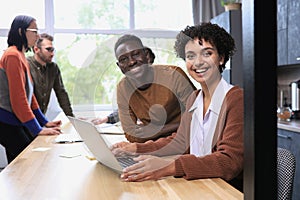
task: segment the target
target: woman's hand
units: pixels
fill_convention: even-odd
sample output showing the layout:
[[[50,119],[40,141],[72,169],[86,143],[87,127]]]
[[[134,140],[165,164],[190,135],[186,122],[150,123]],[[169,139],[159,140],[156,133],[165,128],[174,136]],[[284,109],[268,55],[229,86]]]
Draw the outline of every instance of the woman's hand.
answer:
[[[111,146],[111,148],[110,148],[114,155],[118,156],[127,155],[135,155],[137,148],[136,143],[122,142],[118,142],[120,143],[117,143]]]
[[[53,127],[49,128],[44,128],[40,131],[38,135],[56,135],[61,134],[61,131],[60,127]]]
[[[154,156],[148,155],[142,155],[133,159],[136,161],[138,161],[138,163],[128,167],[123,170],[123,174],[121,175],[121,179],[125,181],[140,181],[153,180],[157,180],[163,177],[174,175],[175,175],[175,163],[174,159],[166,159]]]
[[[48,122],[45,126],[48,128],[54,127],[58,127],[61,126],[62,122],[61,120],[57,120],[59,121],[54,121]]]

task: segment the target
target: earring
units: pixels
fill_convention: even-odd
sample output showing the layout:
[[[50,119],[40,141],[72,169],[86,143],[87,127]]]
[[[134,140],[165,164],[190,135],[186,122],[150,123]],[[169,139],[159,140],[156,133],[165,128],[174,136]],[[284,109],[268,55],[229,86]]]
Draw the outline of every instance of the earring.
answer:
[[[220,66],[221,65],[224,63],[220,62]]]

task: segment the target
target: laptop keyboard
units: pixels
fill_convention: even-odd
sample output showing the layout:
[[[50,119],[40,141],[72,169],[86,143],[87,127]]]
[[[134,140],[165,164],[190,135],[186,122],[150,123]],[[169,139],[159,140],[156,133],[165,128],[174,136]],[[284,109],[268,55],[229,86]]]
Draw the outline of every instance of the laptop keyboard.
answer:
[[[134,161],[132,157],[117,157],[118,162],[119,162],[123,169],[124,168],[125,168],[138,162]]]

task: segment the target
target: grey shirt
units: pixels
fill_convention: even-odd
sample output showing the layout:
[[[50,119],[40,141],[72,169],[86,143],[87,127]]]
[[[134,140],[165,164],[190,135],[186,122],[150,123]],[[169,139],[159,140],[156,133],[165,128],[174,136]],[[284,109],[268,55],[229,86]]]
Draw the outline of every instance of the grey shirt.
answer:
[[[35,60],[34,56],[29,56],[31,57],[27,57],[30,67],[31,74],[34,84],[34,93],[39,104],[41,110],[45,115],[49,102],[52,88],[53,88],[57,97],[59,104],[62,109],[67,116],[74,116],[68,94],[64,86],[59,67],[55,62],[47,63],[46,66],[43,66]]]

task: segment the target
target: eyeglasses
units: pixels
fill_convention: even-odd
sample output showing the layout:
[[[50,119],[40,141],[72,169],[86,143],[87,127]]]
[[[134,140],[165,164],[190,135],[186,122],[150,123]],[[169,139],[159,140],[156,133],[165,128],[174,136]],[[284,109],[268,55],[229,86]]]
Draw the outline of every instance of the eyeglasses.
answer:
[[[52,52],[56,49],[53,47],[46,47],[45,49],[49,52]]]
[[[38,33],[38,29],[27,28],[26,30],[32,32],[36,33],[37,35]]]

